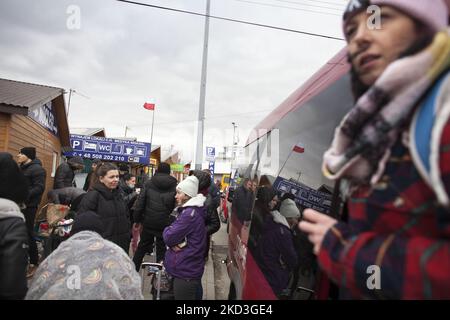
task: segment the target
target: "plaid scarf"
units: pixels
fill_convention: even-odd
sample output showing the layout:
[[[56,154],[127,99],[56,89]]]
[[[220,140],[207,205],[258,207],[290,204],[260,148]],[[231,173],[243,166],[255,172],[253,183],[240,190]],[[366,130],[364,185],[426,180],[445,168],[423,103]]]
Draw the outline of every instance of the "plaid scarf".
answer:
[[[427,48],[415,55],[399,59],[392,63],[388,67],[369,90],[358,100],[354,108],[346,115],[337,129],[331,147],[324,155],[323,172],[326,177],[333,180],[344,178],[354,187],[361,185],[376,184],[383,174],[392,147],[401,133],[407,126],[415,107],[427,91],[441,74],[450,67],[450,29],[437,33],[432,43]]]

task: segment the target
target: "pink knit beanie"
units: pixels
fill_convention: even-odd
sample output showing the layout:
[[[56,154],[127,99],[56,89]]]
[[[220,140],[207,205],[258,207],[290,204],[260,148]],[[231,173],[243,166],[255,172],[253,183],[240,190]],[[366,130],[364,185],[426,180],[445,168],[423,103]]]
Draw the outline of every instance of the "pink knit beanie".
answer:
[[[368,6],[373,5],[380,5],[378,6],[386,5],[394,7],[423,23],[424,25],[429,27],[433,31],[438,32],[446,27],[448,23],[448,8],[444,0],[351,0],[348,5],[343,17],[344,21],[344,30],[346,24],[353,16],[362,11],[367,9]]]

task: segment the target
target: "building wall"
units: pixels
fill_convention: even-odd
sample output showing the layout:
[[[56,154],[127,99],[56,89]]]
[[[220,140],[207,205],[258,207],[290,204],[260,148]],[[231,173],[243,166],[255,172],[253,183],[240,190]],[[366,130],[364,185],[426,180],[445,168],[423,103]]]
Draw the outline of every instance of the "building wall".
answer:
[[[0,151],[6,151],[7,140],[8,124],[9,126],[10,115],[5,113],[0,113]]]
[[[59,165],[61,157],[61,144],[59,138],[55,136],[28,117],[21,115],[12,115],[0,113],[0,151],[5,151],[11,153],[14,157],[18,154],[20,149],[27,146],[31,146],[36,148],[37,156],[40,159],[47,174],[46,183],[46,188],[41,205],[46,203],[46,193],[53,188],[53,177],[51,176],[53,167],[53,154],[56,153],[56,165]]]

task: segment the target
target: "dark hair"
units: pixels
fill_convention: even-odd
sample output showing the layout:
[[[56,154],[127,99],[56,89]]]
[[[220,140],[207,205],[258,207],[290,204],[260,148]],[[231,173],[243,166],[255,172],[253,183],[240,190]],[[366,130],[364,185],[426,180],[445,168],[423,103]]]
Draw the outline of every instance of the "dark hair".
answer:
[[[104,163],[97,167],[95,173],[97,177],[102,177],[106,176],[107,173],[112,170],[118,170],[117,166],[115,164],[109,163]]]
[[[127,164],[122,163],[120,164],[119,165],[117,170],[125,172],[128,172],[129,170],[129,168]]]
[[[123,177],[124,182],[125,181],[128,181],[133,178],[137,176],[134,175],[129,173],[125,173]]]
[[[67,160],[67,162],[72,169],[80,169],[84,167],[84,162],[83,158],[79,157],[78,155]]]
[[[199,192],[201,193],[208,192],[208,188],[210,187],[211,183],[211,175],[207,172],[203,170],[194,170],[193,172],[192,170],[192,175],[196,177],[199,181]]]
[[[4,152],[0,152],[0,198],[8,199],[17,203],[18,204],[25,202],[28,196],[28,182],[26,178],[14,160],[11,154]]]
[[[159,173],[163,173],[170,174],[171,168],[170,170],[170,165],[164,162],[162,162],[158,165],[157,172]]]
[[[418,34],[418,38],[412,45],[399,55],[398,59],[414,55],[418,53],[426,48],[432,43],[435,32],[431,30],[421,22],[411,17],[415,22],[416,33]],[[352,91],[355,101],[356,102],[361,96],[365,94],[370,87],[364,84],[360,81],[359,77],[354,68],[352,58],[348,53],[347,57],[347,61],[351,66],[350,74]]]
[[[272,200],[277,194],[277,193],[273,187],[269,186],[258,187],[257,194],[255,204],[255,206],[259,208],[263,213],[267,214],[271,213],[270,212],[269,204]]]
[[[92,211],[88,211],[84,212],[78,213],[71,230],[71,236],[79,232],[86,231],[92,231],[97,233],[103,236],[105,228],[103,222],[98,214]]]

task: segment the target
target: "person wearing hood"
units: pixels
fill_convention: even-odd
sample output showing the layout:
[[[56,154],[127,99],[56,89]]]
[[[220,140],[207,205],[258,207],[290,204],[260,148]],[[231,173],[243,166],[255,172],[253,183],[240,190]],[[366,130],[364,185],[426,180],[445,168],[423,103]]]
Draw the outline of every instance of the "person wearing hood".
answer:
[[[0,152],[0,254],[0,300],[9,299],[23,299],[27,291],[27,281],[26,277],[28,262],[28,234],[24,215],[20,210],[19,205],[23,205],[28,196],[28,189],[27,180],[10,154],[5,152]]]
[[[297,255],[294,245],[294,241],[292,229],[298,222],[300,216],[300,212],[295,202],[289,198],[281,202],[280,211],[275,210],[270,212],[270,216],[267,217],[262,228],[262,234],[258,242],[255,258],[261,270],[276,296],[281,298],[281,295],[286,293],[288,287],[290,275],[295,268],[298,262]]]
[[[178,205],[177,211],[178,215],[176,219],[171,225],[164,229],[163,237],[168,249],[165,256],[164,263],[167,273],[173,277],[173,287],[175,300],[193,300],[201,298],[198,295],[205,264],[204,253],[206,249],[206,229],[205,225],[206,215],[205,196],[198,193],[199,180],[194,176],[190,176],[178,184],[175,197]]]
[[[257,189],[256,195],[256,199],[253,210],[251,213],[251,221],[249,233],[248,244],[248,248],[252,251],[256,251],[260,237],[261,237],[263,232],[263,227],[266,221],[269,217],[271,220],[271,213],[275,208],[278,202],[278,197],[276,192],[274,188],[270,186],[262,186]]]
[[[78,188],[72,187],[67,187],[69,188],[56,189],[50,190],[47,194],[47,198],[49,202],[57,204],[72,205],[73,201],[86,193],[84,190]]]
[[[75,177],[75,171],[84,170],[84,163],[81,157],[76,156],[76,157],[71,158],[66,162],[61,163],[58,167],[55,174],[54,181],[54,185],[53,189],[57,189],[71,187],[77,187],[74,179]]]
[[[119,170],[114,164],[106,163],[97,168],[97,173],[99,180],[93,187],[93,189],[84,195],[78,208],[78,212],[92,211],[98,214],[104,226],[104,238],[119,245],[128,255],[131,237],[131,227],[127,208],[120,191],[118,188],[119,178]]]
[[[134,220],[135,224],[133,228],[143,227],[140,242],[133,258],[135,264],[136,270],[139,270],[144,256],[148,252],[152,252],[154,243],[156,237],[156,261],[163,261],[166,250],[166,246],[163,240],[162,232],[170,223],[170,216],[175,207],[175,199],[177,180],[170,175],[170,165],[166,163],[160,163],[156,174],[146,183],[137,200],[134,210]]]
[[[351,0],[343,16],[343,30],[347,42],[348,60],[351,67],[351,83],[356,103],[336,129],[332,144],[323,157],[322,171],[329,180],[341,180],[341,193],[347,201],[348,221],[339,221],[325,214],[312,209],[305,209],[299,228],[309,236],[322,271],[338,286],[341,299],[450,299],[450,168],[450,31],[448,24],[449,10],[444,0]]]
[[[131,212],[132,212],[132,208],[134,204],[137,199],[139,192],[141,191],[136,189],[136,176],[132,174],[128,173],[124,174],[123,179],[119,181],[119,186],[120,190],[122,193],[123,199],[125,202],[129,211],[130,211],[130,221],[134,221]]]
[[[32,277],[36,269],[39,262],[38,250],[34,236],[34,228],[35,216],[43,194],[45,190],[46,178],[46,172],[40,160],[36,158],[36,149],[33,147],[26,147],[21,149],[17,156],[20,168],[28,181],[29,191],[27,200],[25,202],[26,207],[23,211],[26,221],[29,238],[29,251],[30,263],[27,275],[28,277]]]
[[[131,260],[125,252],[118,246],[102,237],[105,231],[102,219],[94,212],[80,212],[72,227],[70,238],[62,243],[51,255],[46,258],[39,267],[27,293],[26,300],[143,300],[141,288],[142,284],[139,274],[135,271]]]

